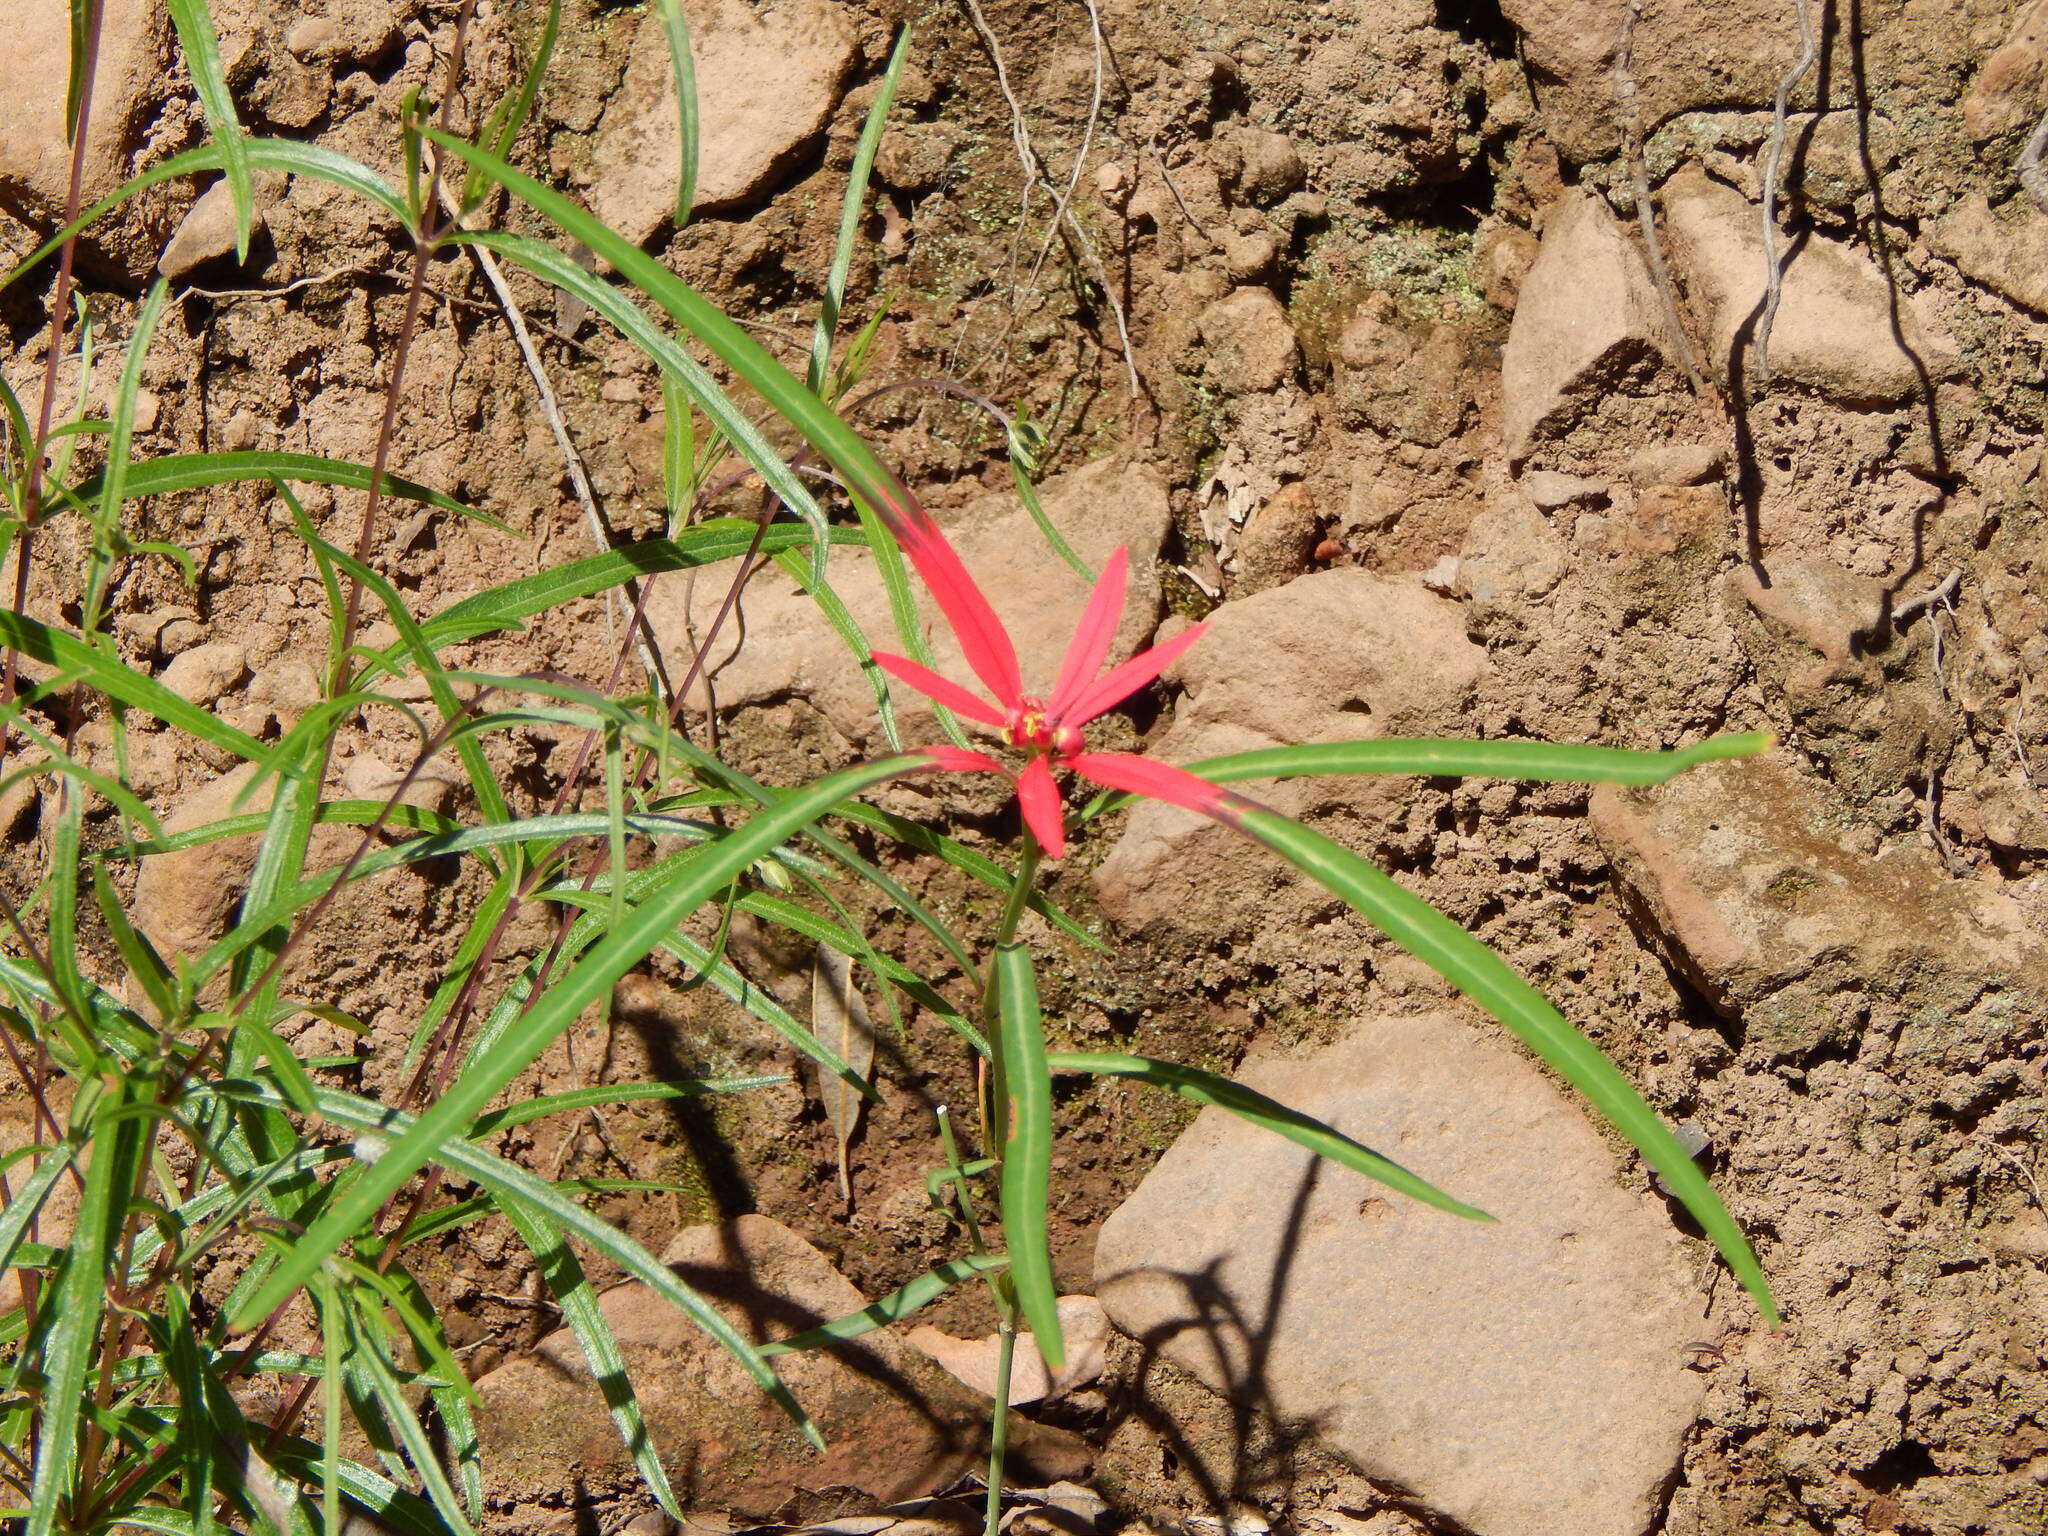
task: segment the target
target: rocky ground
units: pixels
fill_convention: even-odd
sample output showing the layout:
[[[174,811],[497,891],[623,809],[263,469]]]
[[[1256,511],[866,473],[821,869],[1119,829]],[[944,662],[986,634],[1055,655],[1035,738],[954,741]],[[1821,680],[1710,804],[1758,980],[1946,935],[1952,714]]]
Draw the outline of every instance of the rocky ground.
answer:
[[[2048,1527],[2048,1220],[2040,1196],[2048,962],[2048,521],[2041,510],[2048,225],[2013,166],[2048,101],[2048,4],[2012,0],[1814,0],[1813,67],[1800,74],[1802,0],[1411,1],[693,0],[706,133],[698,220],[678,234],[659,43],[640,9],[576,1],[522,156],[798,358],[808,339],[857,131],[898,21],[918,26],[851,283],[856,324],[886,304],[867,386],[942,376],[1023,410],[1049,434],[1048,509],[1085,556],[1128,542],[1139,566],[1123,647],[1207,613],[1212,631],[1111,735],[1177,761],[1281,741],[1430,733],[1672,747],[1721,729],[1774,731],[1774,751],[1648,790],[1305,780],[1254,790],[1380,861],[1506,954],[1691,1134],[1777,1285],[1789,1323],[1769,1331],[1670,1203],[1496,1030],[1326,897],[1179,812],[1145,806],[1079,846],[1053,887],[1114,952],[1042,934],[1058,1040],[1240,1068],[1509,1219],[1488,1233],[1397,1205],[1285,1148],[1103,1088],[1061,1099],[1054,1238],[1062,1284],[1106,1306],[1105,1373],[1028,1412],[1024,1473],[1051,1492],[1024,1524],[1373,1536],[1808,1532],[2018,1536]],[[854,1142],[843,1203],[832,1133],[807,1087],[515,1133],[536,1168],[682,1178],[689,1196],[617,1196],[604,1209],[776,1333],[852,1308],[956,1251],[925,1197],[933,1105],[970,1091],[950,1034],[921,1015],[882,1042],[879,1106]],[[87,308],[116,343],[158,261],[176,285],[146,374],[140,452],[268,446],[369,458],[408,259],[393,230],[327,186],[269,182],[256,251],[237,267],[220,198],[165,184],[85,250]],[[953,1529],[958,1503],[919,1504],[970,1470],[978,1398],[905,1337],[791,1368],[839,1447],[813,1462],[676,1319],[625,1286],[605,1298],[705,1523],[836,1520],[846,1536]],[[390,529],[381,568],[423,607],[589,550],[592,535],[495,299],[464,258],[431,264],[429,316],[404,387],[396,468],[503,519],[512,534],[425,510]],[[261,736],[304,712],[325,624],[317,575],[278,509],[252,490],[158,500],[146,528],[201,555],[201,589],[144,565],[118,594],[120,642],[180,692]],[[453,1240],[429,1274],[490,1404],[496,1530],[655,1531],[605,1419],[505,1232]],[[226,60],[252,129],[319,140],[393,172],[404,95],[440,80],[456,7],[424,0],[219,0]],[[959,400],[912,388],[864,404],[857,419],[942,515],[1047,674],[1083,591],[1017,512],[998,434]],[[790,781],[870,746],[872,701],[813,608],[767,574],[747,596],[747,634],[700,699],[741,761]],[[659,391],[647,361],[552,289],[515,284],[615,540],[662,526]],[[375,1026],[359,1082],[384,1088],[472,887],[427,868],[365,887],[305,954],[306,972]],[[779,1044],[657,965],[547,1059],[537,1084],[795,1066]],[[108,0],[87,191],[198,142],[204,128],[154,5]],[[63,200],[63,8],[11,17],[0,127],[0,253],[32,249]],[[247,867],[216,846],[158,860],[136,899],[160,944],[202,943],[227,915]],[[463,665],[604,676],[612,642],[599,604],[456,652]],[[239,787],[203,749],[161,733],[132,742],[134,784],[176,826],[218,816]],[[484,0],[468,66],[480,100],[512,79],[538,8]],[[18,390],[41,378],[45,287],[0,299],[0,367]],[[394,784],[409,750],[395,722],[351,726],[338,771],[355,794]],[[967,785],[890,792],[996,850],[1008,841],[998,802]],[[558,739],[539,727],[490,749],[528,801],[559,782]],[[664,647],[687,650],[722,593],[672,578],[653,602]],[[800,998],[810,961],[763,939],[741,949],[763,982]],[[878,578],[850,554],[836,577],[857,615],[885,612]],[[1764,199],[1780,217],[1783,287],[1768,329]],[[963,1291],[928,1322],[971,1341],[989,1318]],[[881,914],[873,932],[944,978],[945,960]],[[34,835],[34,797],[10,796],[0,832]],[[353,501],[308,491],[308,510],[352,528]],[[928,897],[964,901],[940,871],[903,867]],[[51,583],[77,556],[53,530]]]

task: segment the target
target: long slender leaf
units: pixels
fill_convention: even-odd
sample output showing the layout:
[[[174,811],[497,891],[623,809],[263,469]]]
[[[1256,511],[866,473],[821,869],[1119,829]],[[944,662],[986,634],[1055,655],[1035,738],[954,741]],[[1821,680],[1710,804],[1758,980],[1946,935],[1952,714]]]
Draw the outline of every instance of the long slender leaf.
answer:
[[[1199,1105],[1216,1106],[1432,1207],[1470,1219],[1492,1221],[1485,1212],[1457,1200],[1400,1165],[1325,1124],[1227,1078],[1182,1065],[1131,1055],[1111,1053],[1051,1053],[1048,1058],[1050,1070],[1134,1079],[1173,1092]]]
[[[847,181],[833,258],[814,331],[807,377],[807,388],[821,397],[825,394],[831,359],[874,161],[893,104],[911,40],[911,28],[902,25],[863,125]]]
[[[349,461],[309,454],[272,450],[239,451],[164,455],[130,464],[115,487],[102,472],[79,484],[73,493],[82,500],[103,499],[114,493],[123,501],[242,481],[273,480],[318,484],[368,491],[371,467]],[[414,501],[486,523],[507,532],[513,532],[501,522],[444,493],[387,473],[380,482],[384,496]]]
[[[87,1168],[72,1240],[52,1288],[51,1304],[38,1324],[44,1329],[41,1357],[45,1386],[25,1536],[51,1536],[67,1503],[85,1415],[76,1410],[87,1397],[86,1384],[107,1300],[106,1276],[116,1251],[121,1214],[144,1147],[143,1122],[130,1112],[125,1079],[117,1083],[94,1108],[92,1123],[93,1156]]]
[[[683,1518],[657,1449],[649,1434],[631,1378],[611,1326],[602,1311],[595,1292],[562,1231],[546,1214],[515,1200],[499,1200],[499,1207],[530,1252],[584,1355],[591,1374],[600,1389],[617,1430],[658,1503],[674,1518]]]
[[[771,809],[764,809],[729,837],[698,856],[678,879],[656,891],[563,976],[501,1037],[488,1060],[471,1060],[466,1071],[293,1245],[269,1279],[239,1310],[237,1326],[249,1327],[287,1300],[330,1254],[369,1224],[378,1209],[422,1166],[460,1140],[460,1130],[574,1021],[583,1009],[600,998],[684,918],[752,864],[846,796],[924,765],[921,759],[895,758],[862,765],[821,779]]]
[[[63,630],[53,628],[18,612],[0,609],[0,645],[10,646],[30,658],[58,668],[65,677],[81,679],[119,702],[138,708],[170,725],[248,760],[263,759],[266,750],[251,735],[182,699],[159,682],[125,666],[93,646]]]
[[[422,131],[449,152],[479,166],[514,195],[608,261],[747,383],[837,469],[854,497],[895,517],[912,513],[917,501],[851,428],[724,313],[646,253],[563,196],[506,163],[434,128]],[[822,561],[822,544],[814,552]]]
[[[817,1446],[823,1443],[815,1428],[759,1354],[715,1308],[628,1235],[585,1210],[540,1178],[459,1138],[442,1141],[438,1159],[453,1172],[475,1182],[501,1201],[518,1201],[546,1216],[565,1232],[603,1253],[626,1273],[645,1282],[682,1311],[736,1358]],[[342,1127],[388,1139],[392,1150],[412,1137],[426,1117],[415,1118],[338,1091],[321,1089],[318,1097],[322,1116]],[[256,1084],[214,1086],[206,1091],[258,1096],[281,1104]]]
[[[725,1079],[658,1081],[605,1085],[544,1095],[483,1115],[465,1132],[466,1139],[477,1140],[496,1132],[552,1114],[601,1105],[702,1096],[708,1094],[746,1091],[787,1082],[784,1074],[765,1075]]]
[[[962,1281],[1003,1269],[1010,1261],[1002,1255],[975,1255],[944,1263],[851,1315],[760,1346],[758,1352],[765,1357],[812,1350],[851,1340],[911,1315]]]
[[[678,106],[679,176],[674,222],[678,231],[688,225],[694,206],[699,163],[700,137],[698,99],[688,22],[679,0],[655,0],[671,61],[672,79]]]
[[[1006,1098],[1004,1147],[1000,1173],[1000,1208],[1011,1279],[1048,1370],[1056,1375],[1064,1367],[1064,1345],[1048,1241],[1047,1212],[1052,1136],[1050,1078],[1034,970],[1025,945],[1004,945],[993,959],[994,983],[998,991],[1001,1079],[996,1092]]]
[[[1742,1232],[1690,1154],[1612,1062],[1494,952],[1424,900],[1405,889],[1369,861],[1316,832],[1260,807],[1240,811],[1242,828],[1340,897],[1400,946],[1429,965],[1513,1031],[1532,1050],[1574,1085],[1591,1104],[1633,1143],[1705,1230],[1769,1321],[1775,1324],[1780,1316],[1764,1273]]]
[[[169,8],[186,62],[215,146],[219,150],[235,213],[235,247],[238,263],[247,261],[254,216],[254,195],[248,144],[236,113],[219,50],[218,39],[206,0],[169,0]]]

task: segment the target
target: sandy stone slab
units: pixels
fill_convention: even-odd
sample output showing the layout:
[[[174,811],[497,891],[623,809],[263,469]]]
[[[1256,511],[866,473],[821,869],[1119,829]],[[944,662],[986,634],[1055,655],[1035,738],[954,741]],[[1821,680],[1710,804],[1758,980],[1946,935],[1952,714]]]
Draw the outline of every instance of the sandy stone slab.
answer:
[[[1346,1131],[1497,1217],[1497,1224],[1470,1223],[1419,1205],[1214,1109],[1206,1110],[1102,1229],[1096,1263],[1098,1293],[1117,1325],[1237,1401],[1256,1400],[1282,1420],[1312,1422],[1323,1445],[1484,1536],[1637,1536],[1652,1519],[1701,1397],[1682,1347],[1699,1330],[1699,1306],[1671,1220],[1652,1198],[1620,1187],[1615,1159],[1585,1116],[1526,1059],[1447,1014],[1361,1020],[1340,1041],[1302,1060],[1266,1060],[1243,1074],[1248,1083]]]
[[[618,1341],[652,1436],[682,1500],[693,1505],[770,1519],[806,1492],[849,1487],[883,1503],[936,1493],[986,1458],[985,1402],[887,1330],[829,1351],[805,1351],[778,1358],[777,1372],[818,1424],[828,1448],[819,1454],[733,1357],[653,1289],[635,1282],[606,1291],[599,1304]],[[478,1423],[502,1492],[518,1501],[548,1504],[638,1479],[573,1334],[563,1328],[476,1383],[484,1405]],[[857,1311],[867,1300],[808,1241],[776,1221],[753,1215],[682,1230],[661,1257],[755,1344],[776,1340]],[[1078,1476],[1087,1466],[1086,1450],[1070,1435],[1013,1418],[1024,1475]]]
[[[686,0],[699,109],[699,154],[695,209],[708,212],[744,202],[764,192],[778,171],[825,127],[857,52],[857,38],[845,8],[825,0],[791,0],[770,10],[757,10],[743,0]],[[650,10],[635,37],[625,80],[599,127],[593,165],[593,207],[607,224],[637,243],[646,241],[674,213],[680,182],[678,111],[666,34],[658,16]]]

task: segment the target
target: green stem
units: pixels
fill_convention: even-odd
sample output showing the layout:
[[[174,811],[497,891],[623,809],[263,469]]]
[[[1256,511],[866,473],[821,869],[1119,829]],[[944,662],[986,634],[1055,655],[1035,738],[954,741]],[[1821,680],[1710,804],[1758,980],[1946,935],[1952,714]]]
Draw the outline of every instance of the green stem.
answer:
[[[998,1322],[999,1349],[995,1387],[995,1403],[991,1426],[991,1447],[985,1511],[984,1536],[998,1536],[1009,1423],[1008,1403],[1017,1332],[1013,1307],[1010,1313]]]
[[[984,1536],[998,1536],[1009,1423],[1009,1385],[1014,1354],[1018,1308],[1013,1285],[1006,1271],[990,1275],[988,1281],[998,1314],[999,1358],[991,1428],[991,1443]],[[998,1023],[999,999],[995,983],[996,967],[990,962],[982,1002],[982,1028],[991,1045],[989,1098],[983,1139],[989,1155],[998,1157],[1006,1141],[1007,1097]],[[1000,917],[991,954],[1014,941],[1042,855],[1037,841],[1026,828],[1016,877]],[[1006,1171],[998,1167],[998,1180]]]

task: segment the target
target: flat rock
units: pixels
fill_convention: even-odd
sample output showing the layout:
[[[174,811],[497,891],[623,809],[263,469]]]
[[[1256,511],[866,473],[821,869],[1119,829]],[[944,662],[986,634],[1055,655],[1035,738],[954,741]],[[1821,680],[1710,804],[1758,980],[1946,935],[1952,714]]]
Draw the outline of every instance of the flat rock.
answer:
[[[1247,285],[1206,306],[1197,320],[1204,351],[1206,375],[1228,395],[1245,395],[1275,390],[1293,377],[1299,359],[1295,334],[1284,307],[1271,289]]]
[[[1577,503],[1605,503],[1609,498],[1609,487],[1603,482],[1549,470],[1539,470],[1527,474],[1522,481],[1524,491],[1538,508],[1548,511],[1555,510]]]
[[[1794,381],[1844,405],[1877,406],[1899,402],[1953,366],[1954,344],[1921,321],[1908,295],[1894,292],[1875,263],[1849,246],[1810,233],[1798,244],[1788,244],[1781,299],[1770,337],[1768,362],[1773,379]],[[1755,332],[1765,298],[1765,264],[1757,210],[1742,194],[1689,167],[1668,182],[1664,200],[1673,260],[1694,303],[1704,311],[1708,364],[1725,385],[1754,384]]]
[[[760,197],[797,154],[823,131],[857,56],[857,36],[844,8],[827,0],[787,0],[770,10],[758,10],[744,0],[685,0],[699,101],[699,156],[694,208],[712,212]],[[592,208],[609,226],[642,244],[673,216],[680,184],[678,111],[666,34],[658,15],[650,9],[636,32],[624,81],[600,123],[592,156]]]
[[[208,262],[230,255],[235,249],[235,215],[231,189],[223,177],[202,194],[180,222],[157,264],[159,273],[175,282]],[[254,219],[251,232],[262,227],[265,210],[281,193],[286,178],[274,172],[254,173]]]
[[[1332,1124],[1497,1218],[1497,1225],[1465,1221],[1410,1201],[1216,1109],[1205,1110],[1101,1230],[1096,1259],[1097,1291],[1117,1326],[1239,1403],[1263,1402],[1280,1421],[1312,1424],[1316,1441],[1465,1529],[1491,1536],[1639,1536],[1653,1517],[1702,1393],[1684,1366],[1683,1344],[1697,1333],[1701,1305],[1670,1219],[1652,1197],[1621,1188],[1613,1155],[1580,1110],[1525,1058],[1448,1014],[1358,1020],[1338,1042],[1301,1060],[1264,1059],[1242,1075],[1251,1086]]]
[[[804,1493],[850,1487],[883,1504],[934,1493],[979,1465],[986,1454],[985,1402],[885,1329],[827,1351],[804,1351],[777,1360],[778,1373],[815,1419],[829,1446],[817,1454],[735,1360],[651,1288],[634,1281],[605,1292],[599,1304],[618,1341],[654,1442],[684,1502],[767,1520]],[[486,1464],[528,1503],[577,1502],[637,1484],[637,1474],[571,1333],[564,1328],[477,1382]],[[775,1221],[752,1215],[682,1230],[661,1257],[754,1343],[765,1343],[858,1311],[867,1301],[810,1243]],[[1013,1418],[1022,1435],[1022,1476],[1080,1476],[1087,1454],[1074,1437]]]
[[[1646,264],[1603,201],[1587,190],[1573,190],[1550,212],[1536,260],[1523,280],[1502,359],[1503,430],[1512,460],[1522,460],[1538,437],[1561,437],[1597,399],[1634,368],[1656,364],[1662,355],[1664,320]]]
[[[131,912],[132,921],[166,960],[174,963],[177,957],[195,958],[223,933],[254,867],[259,838],[252,833],[149,856],[141,860]],[[244,764],[198,789],[166,812],[161,819],[167,834],[191,830],[236,814],[268,811],[275,780],[246,795],[257,771],[254,764]]]
[[[1972,194],[1963,198],[1931,228],[1929,243],[1935,253],[1954,262],[1963,275],[2037,314],[2048,315],[2048,217],[2025,196],[2017,197],[1995,212],[1981,194]]]
[[[72,156],[64,121],[70,47],[68,6],[37,3],[8,4],[0,32],[5,43],[7,68],[0,75],[0,207],[40,229],[60,224],[66,203]],[[163,11],[153,0],[104,0],[81,195],[86,206],[111,192],[128,175],[129,157],[162,76]],[[174,194],[147,198],[98,227],[83,249],[131,277],[141,277],[152,267],[163,236],[153,227],[166,208],[185,199]]]
[[[1221,606],[1210,616],[1208,633],[1177,662],[1168,676],[1185,689],[1171,727],[1150,750],[1176,764],[1287,743],[1350,740],[1447,730],[1485,668],[1484,650],[1466,636],[1461,606],[1428,590],[1417,577],[1387,577],[1349,565],[1315,573]],[[1243,838],[1192,813],[1147,800],[1132,807],[1124,833],[1096,873],[1096,891],[1106,913],[1129,930],[1161,924],[1187,932],[1224,933],[1260,913],[1277,883],[1291,879],[1278,860],[1247,856]],[[1389,791],[1383,781],[1296,779],[1240,787],[1285,815],[1302,815],[1337,803],[1358,807]]]
[[[1716,8],[1714,26],[1700,26],[1698,14],[1683,4],[1642,5],[1634,32],[1630,61],[1643,123],[1654,125],[1689,109],[1711,106],[1768,106],[1787,62],[1799,55],[1796,14],[1777,0],[1726,0]],[[1600,159],[1620,147],[1620,127],[1614,99],[1613,66],[1621,22],[1631,0],[1502,0],[1501,12],[1516,29],[1547,134],[1574,164]],[[1795,105],[1811,99],[1811,74]],[[1846,61],[1837,60],[1838,79]]]
[[[2044,971],[2019,903],[1992,885],[1949,877],[1931,852],[1916,846],[1891,848],[1874,857],[1853,848],[1854,818],[1818,783],[1769,757],[1704,766],[1650,789],[1602,786],[1591,800],[1590,823],[1641,926],[1679,972],[1723,1015],[1744,1021],[1748,1037],[1778,1054],[1792,1056],[1888,1027],[1901,1031],[1902,1050],[1965,1054],[1986,1048],[1983,1035],[2002,1033],[2019,997],[2038,1010]]]
[[[1854,670],[1865,646],[1885,627],[1888,597],[1884,585],[1817,558],[1786,556],[1774,558],[1760,571],[1744,565],[1729,576],[1730,587],[1778,633],[1788,635],[1807,646],[1827,663],[1830,674]]]
[[[816,707],[845,739],[863,747],[881,739],[874,693],[850,652],[815,604],[781,570],[771,567],[750,581],[745,600],[746,642],[715,677],[715,695],[721,709],[797,697]],[[973,503],[945,526],[968,569],[980,579],[1017,645],[1026,687],[1050,688],[1091,588],[1048,544],[1014,496],[1004,492]],[[1043,483],[1039,496],[1049,519],[1096,570],[1119,544],[1131,549],[1131,584],[1111,659],[1121,659],[1143,645],[1157,623],[1161,602],[1158,554],[1171,522],[1166,484],[1153,469],[1108,458]],[[648,617],[667,655],[687,657],[694,651],[691,636],[705,633],[724,597],[730,567],[699,573],[693,586],[678,575],[654,583]],[[829,580],[875,647],[902,651],[880,576],[866,550],[837,548],[830,559]],[[913,587],[940,672],[965,681],[973,677],[935,604],[913,577]],[[920,694],[901,686],[892,689],[900,720],[911,739],[935,738],[936,727]]]

